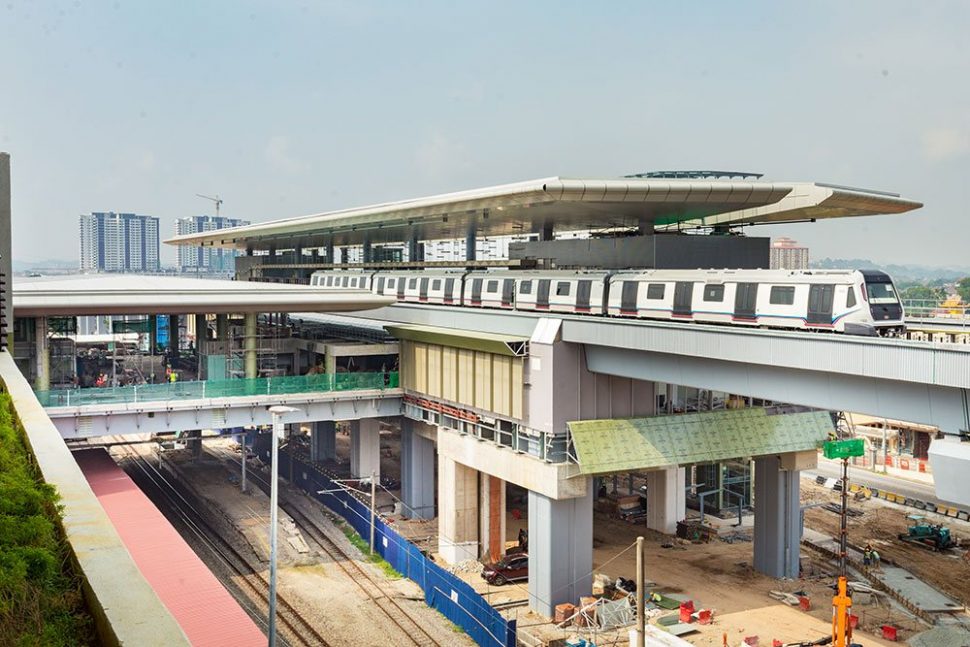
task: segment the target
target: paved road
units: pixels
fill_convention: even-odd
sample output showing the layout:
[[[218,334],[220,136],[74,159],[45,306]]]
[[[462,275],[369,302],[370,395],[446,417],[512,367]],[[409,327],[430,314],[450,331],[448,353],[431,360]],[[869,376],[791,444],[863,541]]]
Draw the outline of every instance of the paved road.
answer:
[[[935,488],[929,485],[889,476],[850,466],[849,471],[850,484],[853,482],[885,490],[924,501],[938,504],[945,503],[936,497]],[[818,474],[830,478],[841,478],[841,467],[820,462],[814,470],[807,470],[802,472],[802,477],[814,479]]]

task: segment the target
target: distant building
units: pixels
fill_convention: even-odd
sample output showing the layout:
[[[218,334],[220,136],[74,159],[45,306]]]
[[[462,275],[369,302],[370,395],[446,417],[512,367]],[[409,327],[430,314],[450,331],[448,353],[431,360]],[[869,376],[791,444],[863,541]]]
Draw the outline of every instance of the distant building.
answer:
[[[235,268],[235,259],[238,254],[236,250],[213,247],[186,246],[178,246],[177,252],[179,269],[183,272],[233,272]],[[176,219],[175,235],[193,234],[233,227],[249,225],[249,221],[219,216],[202,215]]]
[[[80,270],[85,271],[128,272],[153,272],[159,270],[159,218],[129,213],[94,212],[79,216],[80,236]]]
[[[797,241],[787,237],[779,237],[772,241],[770,249],[770,269],[809,269],[809,249],[798,245]]]

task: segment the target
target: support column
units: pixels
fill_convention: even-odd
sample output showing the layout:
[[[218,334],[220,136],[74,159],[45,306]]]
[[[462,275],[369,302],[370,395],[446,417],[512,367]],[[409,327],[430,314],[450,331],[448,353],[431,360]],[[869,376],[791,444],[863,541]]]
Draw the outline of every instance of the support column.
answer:
[[[319,462],[336,459],[336,427],[334,421],[319,421],[312,423],[310,442],[310,457],[312,462]]]
[[[552,224],[543,224],[540,234],[540,241],[550,241],[554,239],[554,230]]]
[[[257,317],[257,313],[253,312],[246,312],[244,322],[244,355],[245,377],[250,379],[258,377],[257,336],[258,336]]]
[[[40,391],[45,391],[50,389],[50,356],[48,330],[48,319],[42,316],[34,318],[35,324],[35,390]]]
[[[197,353],[198,355],[202,355],[202,349],[204,344],[208,338],[208,324],[206,314],[195,314],[196,347]]]
[[[229,322],[227,314],[218,314],[216,317],[216,339],[223,342],[228,340],[228,334]]]
[[[362,262],[367,263],[371,262],[372,258],[372,246],[370,240],[365,239],[362,245]]]
[[[675,535],[677,522],[683,520],[686,516],[686,470],[675,466],[659,470],[648,472],[646,476],[647,484],[647,514],[646,525],[650,529],[667,534]]]
[[[465,239],[465,259],[469,261],[476,260],[476,245],[477,231],[474,229],[469,229]]]
[[[169,337],[168,348],[170,356],[174,358],[178,356],[180,338],[179,335],[179,315],[169,315],[168,319]]]
[[[571,499],[555,500],[530,490],[528,496],[529,534],[529,576],[528,587],[530,608],[547,616],[553,616],[555,605],[566,602],[575,602],[579,597],[590,595],[592,579],[593,494],[591,482],[584,497]]]
[[[335,263],[334,254],[334,247],[332,239],[329,239],[326,243],[324,247],[326,257],[327,261],[326,262],[331,264]]]
[[[407,518],[418,519],[433,519],[435,512],[434,486],[435,449],[433,441],[420,435],[412,429],[414,424],[421,424],[402,418],[401,435],[401,494],[405,507],[404,514]]]
[[[478,481],[478,471],[439,454],[438,459],[438,494],[439,512],[438,519],[439,553],[448,564],[455,564],[462,561],[478,559],[479,555],[478,532],[478,506],[479,502]]]
[[[754,563],[755,570],[775,578],[797,578],[799,573],[800,533],[799,471],[781,469],[781,459],[778,455],[755,458],[755,486]]]
[[[350,457],[351,477],[356,478],[370,478],[372,473],[380,477],[380,468],[379,423],[377,419],[365,419],[357,421],[352,421],[350,431]]]
[[[186,441],[189,449],[194,460],[198,460],[202,455],[202,430],[191,430],[185,432]]]
[[[504,480],[484,473],[480,473],[481,500],[480,509],[480,541],[484,558],[490,562],[498,561],[505,553],[506,523],[506,484]]]
[[[423,245],[418,236],[414,236],[408,240],[408,262],[419,262],[424,260]]]

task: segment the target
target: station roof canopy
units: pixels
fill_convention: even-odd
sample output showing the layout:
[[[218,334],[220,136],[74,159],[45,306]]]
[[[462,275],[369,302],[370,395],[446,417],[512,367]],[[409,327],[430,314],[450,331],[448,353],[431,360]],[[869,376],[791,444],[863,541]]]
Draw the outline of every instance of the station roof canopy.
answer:
[[[887,193],[808,182],[768,182],[746,173],[733,178],[720,175],[683,179],[684,175],[647,174],[616,179],[547,178],[298,217],[175,237],[164,242],[171,244],[260,249],[360,244],[366,240],[373,244],[466,237],[471,230],[482,236],[622,228],[655,229],[686,224],[746,224],[899,213],[918,208],[923,204]]]
[[[771,415],[762,408],[661,416],[648,418],[578,421],[568,423],[581,472],[585,474],[603,474],[660,468],[817,449],[834,429],[829,411],[821,411]]]
[[[13,306],[15,316],[121,315],[270,312],[329,312],[366,310],[390,304],[395,299],[372,294],[368,291],[325,291],[313,286],[135,275],[94,275],[77,277],[15,280],[13,287]]]

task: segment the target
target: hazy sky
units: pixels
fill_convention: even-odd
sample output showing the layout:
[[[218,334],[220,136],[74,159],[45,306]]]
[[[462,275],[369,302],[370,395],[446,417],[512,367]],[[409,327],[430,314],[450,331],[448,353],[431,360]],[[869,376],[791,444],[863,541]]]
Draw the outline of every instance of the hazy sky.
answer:
[[[24,2],[0,2],[0,149],[12,154],[15,259],[77,258],[78,214],[93,211],[130,211],[159,216],[164,235],[173,232],[174,218],[212,211],[195,193],[222,195],[225,214],[258,221],[551,175],[609,177],[646,170],[715,168],[765,172],[767,179],[822,181],[897,192],[927,205],[911,214],[749,230],[760,235],[788,235],[810,245],[813,256],[866,257],[885,262],[970,265],[967,226],[970,171],[970,2],[857,1],[805,2],[438,2]],[[174,261],[174,250],[163,248],[163,261]]]

